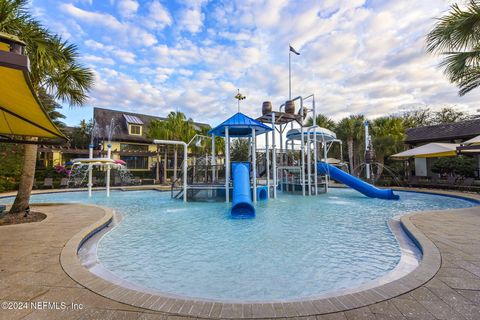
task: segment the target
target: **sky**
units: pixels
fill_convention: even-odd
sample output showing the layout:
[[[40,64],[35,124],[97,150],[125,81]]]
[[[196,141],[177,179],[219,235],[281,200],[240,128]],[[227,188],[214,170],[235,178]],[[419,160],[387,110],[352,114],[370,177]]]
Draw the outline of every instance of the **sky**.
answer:
[[[452,1],[440,0],[389,0],[318,0],[314,1],[278,0],[188,0],[178,1],[156,0],[32,0],[30,6],[33,14],[52,31],[78,46],[82,63],[92,68],[95,74],[95,84],[86,107],[74,108],[65,105],[62,111],[68,118],[64,121],[69,125],[78,124],[81,119],[92,119],[92,106],[162,116],[172,111],[181,111],[194,120],[215,125],[237,112],[236,94],[238,88],[246,98],[241,104],[241,111],[254,118],[260,116],[262,101],[272,101],[275,110],[288,98],[288,66],[289,44],[301,54],[291,56],[292,80],[292,96],[315,95],[317,113],[323,113],[337,120],[352,114],[364,114],[372,118],[425,106],[435,109],[450,105],[474,113],[479,108],[480,89],[459,98],[456,86],[449,83],[438,66],[440,58],[425,52],[425,36],[435,23],[435,18],[447,12]]]

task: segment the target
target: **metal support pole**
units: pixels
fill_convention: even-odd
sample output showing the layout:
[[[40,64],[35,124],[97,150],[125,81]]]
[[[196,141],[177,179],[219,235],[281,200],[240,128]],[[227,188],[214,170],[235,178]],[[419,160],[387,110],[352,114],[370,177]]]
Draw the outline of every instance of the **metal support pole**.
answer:
[[[184,153],[183,172],[183,201],[186,202],[187,202],[187,181],[188,159],[188,147],[185,143],[184,145]]]
[[[289,100],[291,100],[291,52],[289,49]]]
[[[270,162],[269,149],[269,145],[268,132],[266,132],[265,135],[265,139],[266,157],[266,168],[267,186],[267,198],[270,198]]]
[[[252,128],[252,144],[251,148],[252,156],[252,170],[253,190],[253,202],[256,203],[257,201],[257,196],[256,192],[257,188],[256,165],[256,135],[255,128]]]
[[[91,163],[88,166],[88,197],[92,197],[92,173],[93,167]],[[93,159],[93,144],[90,144],[89,147],[89,159]]]
[[[229,150],[230,146],[228,145],[230,144],[229,129],[227,126],[225,129],[225,190],[226,194],[225,198],[227,203],[229,202],[229,190],[230,170],[230,161],[229,156],[230,158]]]
[[[315,190],[315,195],[318,195],[318,179],[317,162],[317,146],[316,133],[314,133],[314,172]]]
[[[276,156],[275,136],[275,113],[272,113],[272,130],[273,128],[272,135],[272,164],[273,184],[274,187],[273,192],[273,198],[276,199],[277,195],[277,175]]]
[[[302,99],[300,99],[301,108],[300,109],[300,114],[302,118],[301,125],[301,173],[302,191],[302,195],[305,196],[305,150],[304,135],[303,116],[303,108],[304,108]]]
[[[311,150],[310,131],[310,127],[307,131],[307,175],[308,191],[308,195],[311,196],[312,195],[311,190]]]
[[[327,152],[328,154],[327,147],[327,141],[326,143],[323,136],[322,136],[324,152],[324,161],[326,165],[327,163]],[[325,191],[328,192],[329,188],[328,183],[329,185],[329,179],[328,170],[325,176]]]
[[[212,173],[212,183],[216,182],[215,181],[215,174],[216,166],[215,149],[215,136],[216,135],[212,134],[212,153],[211,157]]]
[[[369,149],[369,125],[368,121],[365,121],[364,126],[365,124],[365,154],[367,154],[367,152]],[[370,164],[366,161],[365,160],[366,166],[365,165],[366,171],[366,179],[369,180],[370,178]]]
[[[106,181],[106,189],[107,197],[110,197],[110,183],[111,165],[109,164],[107,164]],[[110,159],[111,159],[111,144],[108,144],[107,147],[107,158]]]

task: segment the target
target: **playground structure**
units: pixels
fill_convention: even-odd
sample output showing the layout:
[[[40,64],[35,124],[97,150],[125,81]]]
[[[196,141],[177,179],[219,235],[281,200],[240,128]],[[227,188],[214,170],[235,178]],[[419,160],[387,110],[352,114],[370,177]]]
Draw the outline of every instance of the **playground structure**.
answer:
[[[390,189],[379,189],[333,166],[328,163],[328,154],[333,144],[343,144],[332,131],[314,124],[310,126],[305,125],[305,120],[309,114],[316,120],[315,99],[314,94],[306,97],[299,96],[282,104],[277,111],[272,110],[271,102],[263,102],[261,117],[253,119],[239,112],[212,129],[208,133],[211,138],[211,158],[205,158],[201,170],[194,165],[189,170],[188,159],[188,144],[180,141],[154,140],[156,144],[171,144],[182,145],[184,149],[182,186],[178,191],[177,184],[179,180],[172,183],[172,197],[181,198],[185,201],[223,199],[228,203],[232,199],[231,214],[235,216],[255,216],[255,205],[257,201],[277,198],[278,191],[301,194],[303,196],[311,196],[328,192],[330,177],[370,197],[385,199],[399,199]],[[248,138],[249,162],[231,162],[230,157],[231,138]],[[215,137],[224,137],[225,145],[223,164],[215,155]],[[264,148],[257,148],[257,138],[264,134],[265,142]],[[197,179],[195,172],[203,172],[202,179]],[[297,113],[295,104],[297,101],[300,106]]]

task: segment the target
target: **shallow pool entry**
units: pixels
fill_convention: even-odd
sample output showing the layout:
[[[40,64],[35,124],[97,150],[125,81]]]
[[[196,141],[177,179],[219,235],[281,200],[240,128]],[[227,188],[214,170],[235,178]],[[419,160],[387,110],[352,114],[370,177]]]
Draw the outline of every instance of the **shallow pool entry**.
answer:
[[[389,218],[401,214],[419,211],[469,207],[477,204],[462,199],[421,193],[399,192],[401,200],[393,201],[367,198],[349,189],[331,189],[330,193],[312,197],[302,197],[280,193],[278,199],[258,203],[254,219],[231,219],[230,205],[225,203],[184,202],[170,199],[170,194],[153,191],[113,191],[110,199],[105,198],[103,192],[95,192],[90,200],[84,192],[32,195],[32,202],[56,202],[69,201],[100,204],[114,208],[122,217],[121,223],[100,240],[97,253],[100,263],[117,276],[129,282],[168,294],[209,299],[259,301],[300,299],[354,287],[380,277],[394,269],[400,258],[400,250],[395,238],[387,224]],[[9,203],[11,199],[3,198],[0,203]]]

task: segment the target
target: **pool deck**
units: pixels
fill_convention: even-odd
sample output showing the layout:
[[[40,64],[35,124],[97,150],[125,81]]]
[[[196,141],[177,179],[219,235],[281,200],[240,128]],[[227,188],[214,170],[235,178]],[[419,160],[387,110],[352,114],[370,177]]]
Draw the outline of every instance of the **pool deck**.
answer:
[[[80,265],[76,252],[78,247],[92,231],[110,222],[112,211],[98,206],[69,204],[64,204],[34,206],[34,210],[46,213],[48,218],[40,222],[0,227],[0,319],[173,319],[206,318],[271,318],[284,317],[305,319],[480,319],[480,207],[430,212],[403,216],[402,223],[423,248],[424,256],[419,267],[407,276],[386,285],[360,292],[331,298],[300,302],[253,304],[228,304],[172,299],[144,293],[136,293],[99,278]],[[13,310],[5,309],[5,301],[28,301],[28,308]],[[432,192],[466,196],[480,199],[478,195],[431,190]],[[82,310],[71,310],[72,303],[76,304]],[[45,307],[41,302],[59,303]],[[20,307],[12,303],[6,307]],[[36,303],[36,311],[30,302]],[[67,308],[61,311],[64,302]]]

